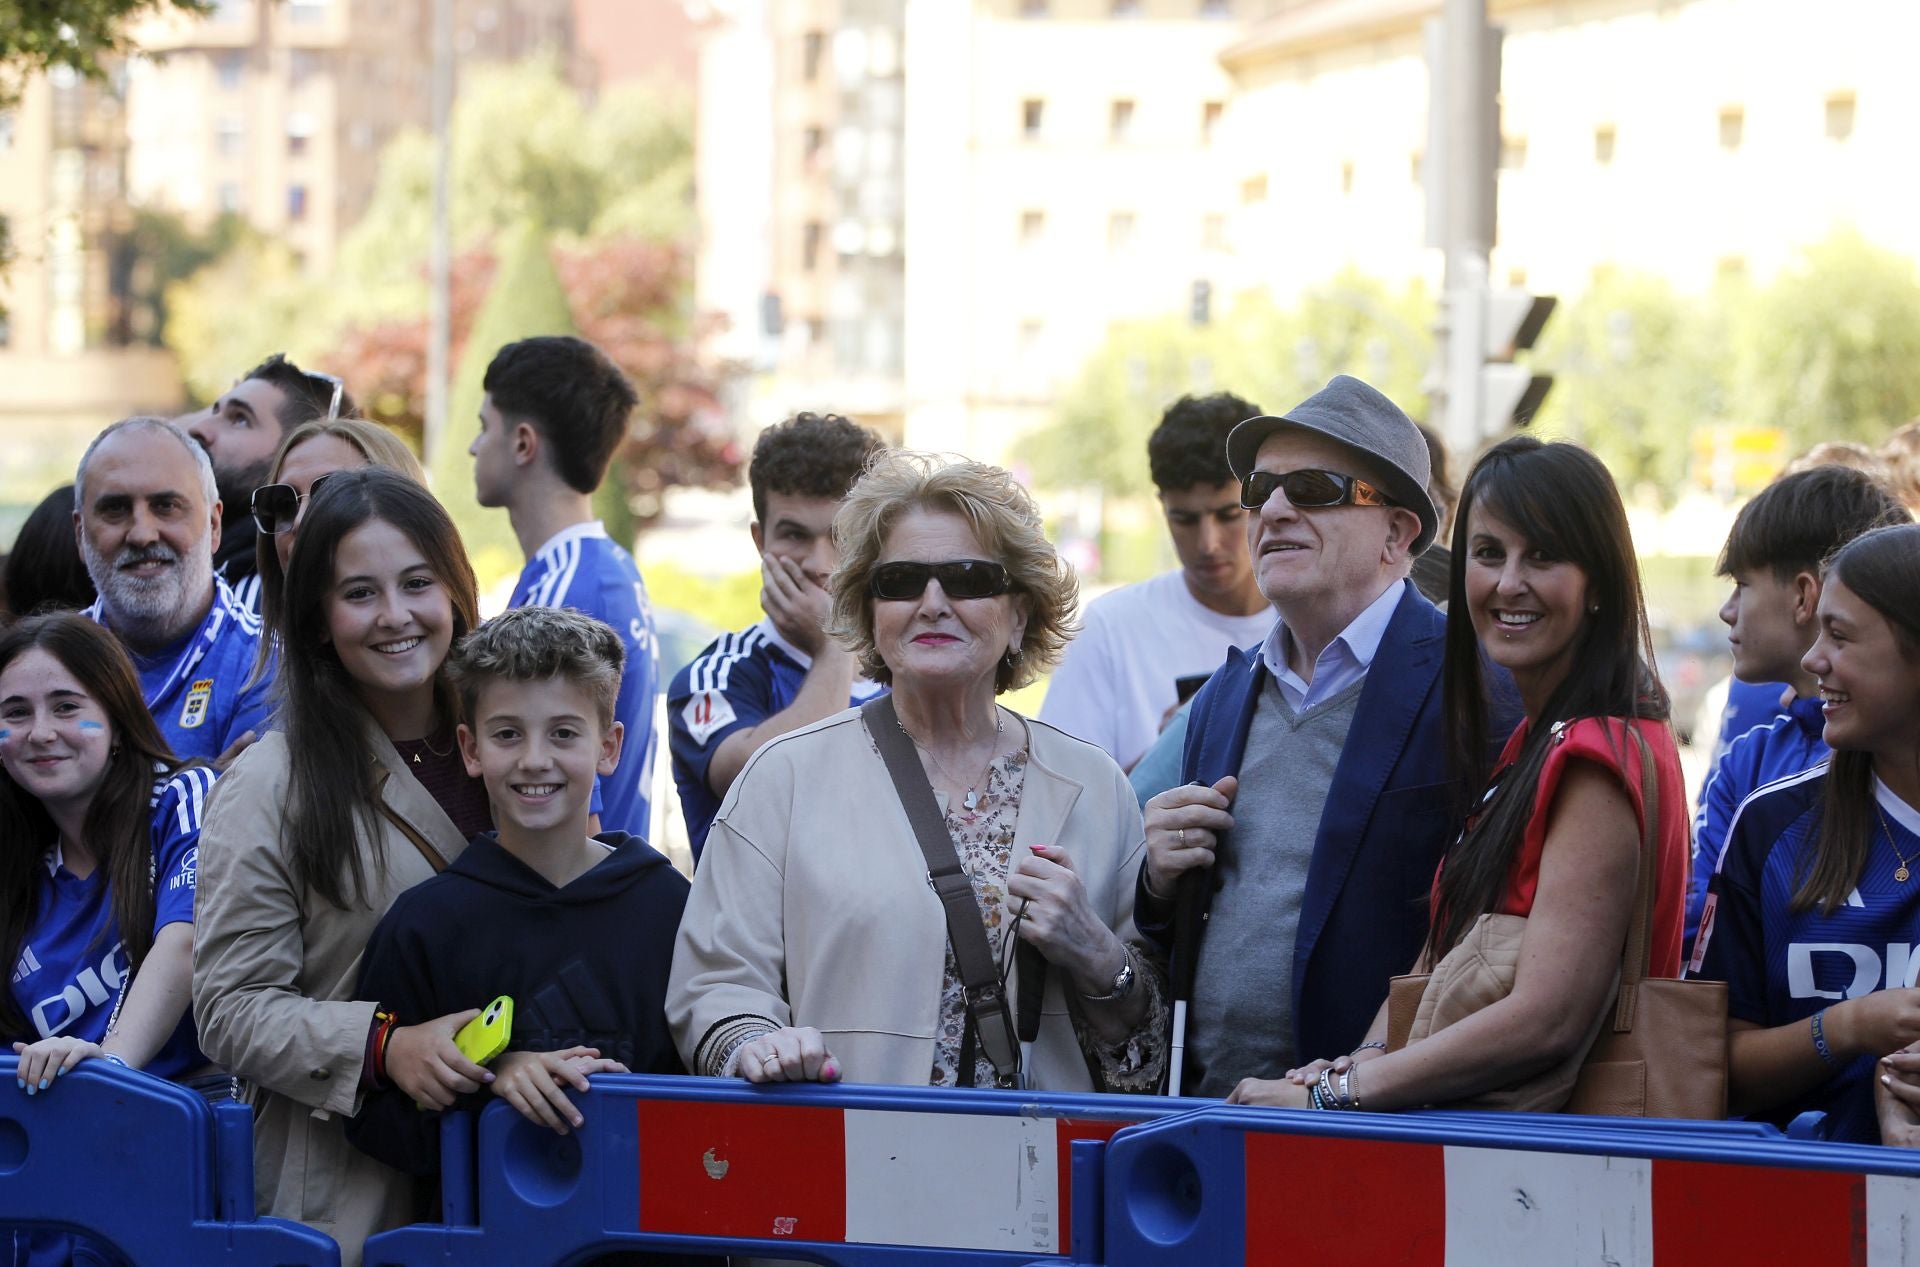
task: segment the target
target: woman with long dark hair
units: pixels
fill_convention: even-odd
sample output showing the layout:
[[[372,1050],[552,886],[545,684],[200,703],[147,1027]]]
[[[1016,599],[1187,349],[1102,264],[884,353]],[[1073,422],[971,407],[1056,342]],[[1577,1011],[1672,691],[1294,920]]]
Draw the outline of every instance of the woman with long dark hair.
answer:
[[[1782,1122],[1810,1108],[1827,1112],[1830,1138],[1915,1144],[1920,1089],[1905,1081],[1920,1072],[1912,1056],[1895,1056],[1879,1124],[1874,1118],[1875,1061],[1920,1041],[1920,991],[1913,988],[1920,961],[1913,951],[1920,933],[1920,756],[1920,524],[1871,530],[1844,546],[1828,563],[1817,609],[1819,635],[1801,663],[1818,681],[1829,761],[1761,788],[1743,801],[1726,836],[1694,946],[1692,971],[1729,986],[1729,1097],[1732,1110]]]
[[[262,1210],[316,1226],[341,1242],[344,1262],[357,1264],[366,1235],[418,1218],[409,1178],[350,1148],[342,1126],[370,1087],[394,1084],[418,1102],[443,1108],[490,1077],[458,1053],[451,1036],[473,1011],[438,1018],[390,1016],[377,1001],[352,998],[360,956],[375,925],[399,893],[443,868],[491,821],[483,784],[467,775],[456,744],[457,702],[443,671],[451,645],[478,621],[474,577],[454,525],[432,495],[400,473],[375,467],[337,473],[310,499],[287,571],[277,725],[230,769],[209,812],[201,855],[200,934],[195,956],[194,1007],[207,1052],[231,1068],[256,1107],[256,1192]]]
[[[1645,803],[1641,751],[1649,752],[1658,787],[1652,962],[1655,975],[1678,976],[1687,851],[1687,814],[1675,740],[1667,724],[1667,699],[1655,676],[1639,576],[1626,516],[1612,477],[1595,456],[1578,446],[1517,436],[1489,450],[1469,475],[1454,524],[1445,671],[1450,737],[1461,787],[1482,789],[1466,808],[1466,829],[1444,858],[1432,892],[1429,940],[1414,971],[1425,971],[1471,938],[1484,915],[1522,917],[1510,992],[1463,1018],[1388,1055],[1385,1007],[1360,1050],[1333,1061],[1318,1060],[1276,1081],[1242,1083],[1237,1100],[1333,1108],[1396,1109],[1513,1094],[1524,1107],[1550,1110],[1562,1104],[1608,1005],[1632,917]],[[1510,674],[1525,716],[1490,766],[1489,662]]]
[[[0,842],[0,961],[15,966],[9,991],[0,994],[0,1028],[20,1058],[17,1080],[28,1095],[43,1091],[84,1059],[99,1058],[174,1079],[211,1071],[197,1046],[187,1009],[193,935],[194,862],[201,805],[215,778],[213,769],[179,764],[144,706],[136,673],[117,639],[91,619],[63,613],[27,617],[0,634]]]

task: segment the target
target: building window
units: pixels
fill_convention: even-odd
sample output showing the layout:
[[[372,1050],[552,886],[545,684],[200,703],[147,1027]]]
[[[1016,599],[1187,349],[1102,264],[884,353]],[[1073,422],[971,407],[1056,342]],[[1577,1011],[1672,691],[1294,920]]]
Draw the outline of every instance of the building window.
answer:
[[[804,271],[812,272],[817,270],[820,251],[824,235],[824,225],[817,221],[810,221],[804,226],[802,252],[802,267]]]
[[[1020,0],[1019,15],[1023,18],[1043,18],[1049,16],[1049,5],[1048,0]]]
[[[1192,283],[1190,291],[1190,323],[1198,328],[1210,325],[1211,315],[1212,288],[1210,281],[1200,278]]]
[[[218,186],[217,195],[218,207],[221,213],[240,213],[244,206],[241,187],[236,181],[225,181]]]
[[[826,347],[828,340],[826,322],[824,318],[816,317],[809,317],[805,322],[807,341],[809,348],[817,348]]]
[[[1030,210],[1021,211],[1019,222],[1019,237],[1021,242],[1027,244],[1037,243],[1044,237],[1046,217],[1042,210]]]
[[[332,0],[291,0],[289,7],[289,18],[292,24],[305,26],[318,25],[326,21]]]
[[[1200,17],[1213,19],[1228,18],[1232,17],[1232,7],[1231,0],[1199,0],[1198,11]]]
[[[1038,139],[1042,132],[1044,113],[1044,100],[1040,98],[1027,98],[1022,103],[1022,132],[1025,139],[1031,140]]]
[[[1111,212],[1108,218],[1107,233],[1107,244],[1110,251],[1118,252],[1128,250],[1133,242],[1136,222],[1134,212]]]
[[[1223,251],[1227,249],[1227,239],[1226,216],[1218,213],[1209,213],[1203,217],[1202,223],[1201,242],[1202,249],[1212,251]]]
[[[0,111],[0,153],[12,149],[14,137],[14,125],[13,116],[10,112]]]
[[[1116,18],[1132,18],[1140,16],[1142,9],[1141,0],[1110,0],[1110,16]]]
[[[1355,165],[1352,160],[1344,160],[1341,165],[1341,191],[1343,195],[1351,195],[1354,187]]]
[[[1118,144],[1127,141],[1132,128],[1135,111],[1135,103],[1130,99],[1116,99],[1111,103],[1109,137],[1110,142]]]
[[[1744,140],[1744,108],[1739,106],[1730,106],[1720,109],[1718,120],[1718,136],[1720,148],[1730,151],[1739,150]]]
[[[218,121],[216,143],[219,154],[226,157],[235,157],[243,154],[245,141],[245,129],[244,120],[238,116],[224,116]]]
[[[803,79],[811,83],[817,79],[824,53],[825,43],[824,33],[818,30],[806,31],[803,37]]]
[[[1825,101],[1825,133],[1828,139],[1843,143],[1851,137],[1855,126],[1856,99],[1852,92],[1830,94]]]
[[[288,115],[286,126],[288,154],[294,157],[302,156],[308,152],[311,140],[317,129],[316,122],[311,114],[301,112]]]
[[[216,70],[219,87],[223,90],[230,91],[236,90],[241,86],[245,68],[245,56],[238,52],[229,51],[220,55],[217,62]]]
[[[314,50],[297,48],[289,51],[288,58],[288,75],[290,87],[298,89],[311,79],[320,68],[320,56]]]
[[[1602,166],[1612,165],[1615,153],[1616,131],[1614,125],[1604,124],[1596,127],[1594,134],[1594,155],[1596,163]]]
[[[296,184],[289,185],[287,195],[287,213],[289,221],[298,222],[306,220],[308,204],[308,190],[305,184]]]
[[[803,136],[803,161],[809,165],[815,162],[824,147],[825,141],[825,133],[823,128],[817,125],[806,127]]]
[[[1201,126],[1201,143],[1209,145],[1213,142],[1218,124],[1224,112],[1224,103],[1219,101],[1208,101],[1203,104]]]
[[[1503,170],[1514,171],[1523,170],[1526,164],[1528,145],[1527,140],[1524,136],[1503,136],[1498,166]]]
[[[1243,204],[1250,205],[1266,202],[1268,193],[1268,180],[1265,172],[1244,179],[1241,184],[1241,200]]]

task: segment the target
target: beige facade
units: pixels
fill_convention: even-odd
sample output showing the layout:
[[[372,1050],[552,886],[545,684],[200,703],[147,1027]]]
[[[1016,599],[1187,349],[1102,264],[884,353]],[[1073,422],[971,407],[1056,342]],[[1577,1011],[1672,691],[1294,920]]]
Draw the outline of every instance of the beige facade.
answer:
[[[1018,433],[1048,418],[1058,391],[1119,320],[1203,309],[1209,319],[1219,310],[1218,290],[1234,271],[1227,230],[1234,197],[1219,150],[1230,81],[1218,58],[1261,1],[1143,0],[1131,4],[1100,0],[978,0],[969,5],[915,4],[909,33],[907,346],[908,442],[1000,458]]]
[[[1245,291],[1263,290],[1283,305],[1348,266],[1392,282],[1439,281],[1440,257],[1426,242],[1427,72],[1422,31],[1439,0],[904,0],[904,286],[901,391],[909,443],[1004,457],[1017,433],[1049,417],[1061,392],[1118,319],[1195,312],[1198,282],[1215,320]],[[1490,0],[1493,20],[1505,27],[1502,156],[1492,282],[1575,298],[1606,270],[1652,272],[1689,291],[1736,271],[1761,281],[1840,226],[1920,260],[1920,169],[1911,160],[1910,121],[1920,117],[1920,82],[1903,63],[1920,41],[1920,5],[1894,0]],[[833,295],[834,249],[811,281],[790,266],[808,218],[828,214],[793,146],[813,122],[789,92],[759,117],[704,85],[701,110],[768,131],[778,151],[763,180],[774,221],[707,216],[707,256],[733,261],[736,294],[747,294],[756,223],[773,249],[767,290],[782,297],[790,331],[778,344],[755,343],[764,385],[792,383],[813,345],[791,333],[791,319]],[[762,0],[776,65],[789,66],[804,30],[845,24],[830,0]]]
[[[0,286],[0,460],[0,525],[14,522],[51,487],[70,477],[87,440],[105,423],[134,412],[172,412],[182,395],[170,358],[149,348],[129,347],[124,296],[115,288],[119,246],[130,216],[121,187],[125,128],[115,80],[100,84],[63,71],[29,83],[15,109],[0,113],[0,223],[15,255]]]
[[[1651,272],[1686,290],[1703,290],[1725,271],[1764,279],[1837,227],[1851,226],[1876,243],[1920,258],[1920,224],[1908,211],[1920,196],[1920,172],[1911,161],[1911,121],[1920,116],[1920,85],[1904,62],[1920,36],[1920,9],[1901,0],[1835,0],[1812,7],[1786,0],[1559,0],[1553,3],[1496,3],[1492,19],[1505,28],[1502,93],[1504,139],[1492,281],[1572,297],[1609,269]],[[1322,24],[1311,4],[1260,23],[1223,58],[1235,81],[1224,130],[1242,188],[1262,183],[1287,195],[1242,203],[1233,225],[1242,286],[1261,286],[1285,297],[1349,264],[1390,280],[1432,275],[1438,260],[1424,248],[1424,199],[1417,172],[1426,141],[1427,79],[1420,26],[1439,4],[1372,0],[1342,4],[1345,22]]]
[[[382,149],[398,130],[430,124],[431,3],[387,0],[220,0],[211,16],[150,18],[135,30],[143,56],[128,69],[128,194],[137,204],[168,208],[201,225],[229,211],[289,245],[312,271],[325,272],[341,239],[372,198]],[[455,54],[460,65],[553,52],[569,58],[573,47],[573,0],[455,0]]]

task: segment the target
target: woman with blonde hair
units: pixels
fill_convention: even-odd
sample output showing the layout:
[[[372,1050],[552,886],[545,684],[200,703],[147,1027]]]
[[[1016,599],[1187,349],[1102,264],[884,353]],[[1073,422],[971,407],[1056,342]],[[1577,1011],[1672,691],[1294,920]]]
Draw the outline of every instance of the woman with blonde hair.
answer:
[[[751,757],[716,814],[680,931],[666,1009],[683,1057],[694,1072],[763,1082],[851,1080],[870,1083],[1152,1091],[1166,1057],[1160,966],[1135,933],[1131,906],[1144,846],[1140,813],[1124,774],[1102,750],[1006,709],[995,697],[1032,681],[1056,660],[1071,634],[1078,584],[1045,537],[1035,504],[1004,469],[897,452],[876,458],[834,520],[841,562],[833,578],[833,632],[892,694],[773,740]]]
[[[392,469],[425,488],[427,478],[418,460],[397,435],[381,425],[359,418],[314,419],[287,432],[269,467],[269,482],[253,490],[251,508],[258,532],[256,544],[259,613],[264,627],[252,679],[258,680],[281,638],[286,573],[297,531],[311,497],[331,475],[371,466]]]

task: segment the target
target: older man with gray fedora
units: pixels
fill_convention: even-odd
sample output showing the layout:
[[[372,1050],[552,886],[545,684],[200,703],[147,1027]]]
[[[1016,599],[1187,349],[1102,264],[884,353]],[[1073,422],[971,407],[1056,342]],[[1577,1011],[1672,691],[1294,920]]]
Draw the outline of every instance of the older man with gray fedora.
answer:
[[[1280,617],[1263,645],[1232,653],[1193,701],[1180,785],[1152,797],[1145,812],[1148,855],[1139,880],[1135,917],[1144,932],[1171,939],[1177,908],[1197,932],[1177,942],[1192,978],[1182,1093],[1224,1097],[1245,1077],[1277,1078],[1307,1057],[1347,1051],[1362,1041],[1393,975],[1409,970],[1426,933],[1425,897],[1453,829],[1441,690],[1445,617],[1407,581],[1413,560],[1434,538],[1438,517],[1428,494],[1429,454],[1418,428],[1386,396],[1358,379],[1341,376],[1286,414],[1242,421],[1228,436],[1227,457],[1251,516],[1248,537],[1259,586]],[[1176,902],[1188,874],[1195,901]]]

